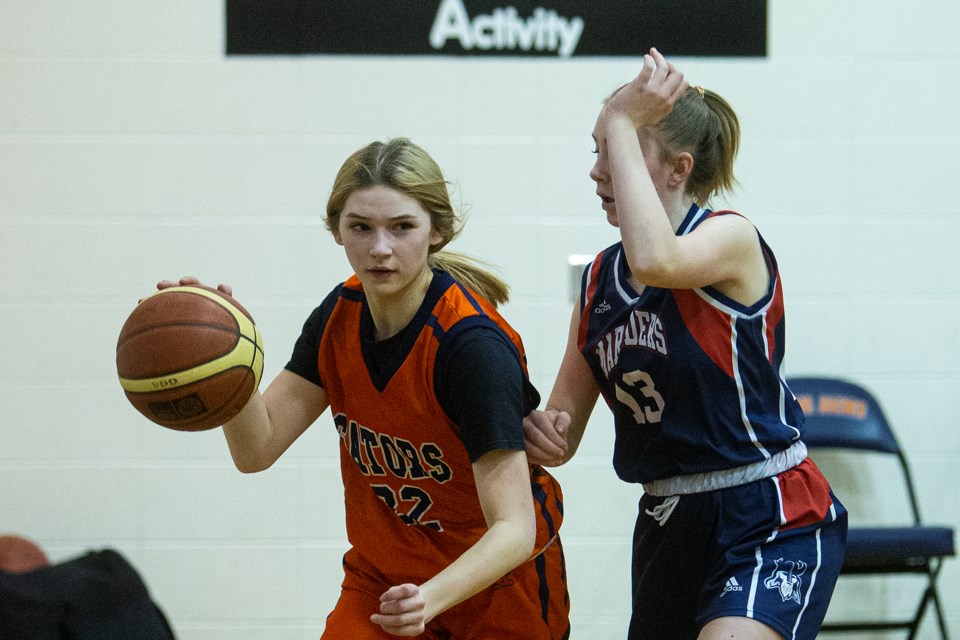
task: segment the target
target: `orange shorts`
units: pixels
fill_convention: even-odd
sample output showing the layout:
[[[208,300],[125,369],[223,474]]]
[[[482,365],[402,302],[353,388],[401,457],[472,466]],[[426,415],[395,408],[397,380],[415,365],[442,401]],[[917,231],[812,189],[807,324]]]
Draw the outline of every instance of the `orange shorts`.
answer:
[[[561,543],[558,536],[541,554],[513,570],[492,586],[439,615],[427,625],[425,632],[417,637],[429,640],[491,640],[566,640],[569,636],[569,598],[566,582],[565,562]],[[380,595],[394,584],[389,582],[352,549],[344,558],[345,575],[340,597],[332,613],[328,616],[321,640],[396,640],[397,636],[392,635],[370,621],[370,616],[379,611]]]

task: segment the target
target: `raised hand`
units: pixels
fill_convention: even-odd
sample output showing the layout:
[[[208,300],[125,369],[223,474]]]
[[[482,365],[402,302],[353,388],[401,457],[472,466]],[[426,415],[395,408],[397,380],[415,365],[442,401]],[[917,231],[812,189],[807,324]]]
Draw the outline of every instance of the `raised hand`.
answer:
[[[638,76],[615,93],[606,104],[606,110],[611,113],[620,113],[628,117],[636,129],[657,124],[672,110],[674,104],[688,86],[683,74],[671,63],[667,60],[653,47],[644,57],[643,68]]]

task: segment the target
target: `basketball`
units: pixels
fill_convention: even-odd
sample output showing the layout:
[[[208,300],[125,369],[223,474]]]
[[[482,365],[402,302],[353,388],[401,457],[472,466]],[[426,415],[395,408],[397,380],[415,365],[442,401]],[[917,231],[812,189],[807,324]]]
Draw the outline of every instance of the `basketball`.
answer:
[[[51,565],[46,554],[37,544],[30,540],[15,534],[0,535],[0,571],[11,573],[25,573]]]
[[[200,431],[220,426],[238,413],[258,388],[262,373],[264,353],[260,334],[250,314],[232,297],[210,287],[193,285],[164,288],[142,300],[129,316],[121,329],[116,350],[116,365],[120,383],[128,400],[142,414],[156,424],[180,431]]]

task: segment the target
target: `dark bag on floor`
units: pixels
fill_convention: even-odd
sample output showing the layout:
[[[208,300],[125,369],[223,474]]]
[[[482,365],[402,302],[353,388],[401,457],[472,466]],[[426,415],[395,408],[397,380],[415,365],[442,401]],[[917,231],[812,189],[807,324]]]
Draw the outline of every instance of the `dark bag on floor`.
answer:
[[[133,567],[118,552],[109,549],[89,553],[78,558],[24,573],[9,573],[0,571],[0,640],[174,640],[174,635],[163,613],[152,600],[142,579]]]

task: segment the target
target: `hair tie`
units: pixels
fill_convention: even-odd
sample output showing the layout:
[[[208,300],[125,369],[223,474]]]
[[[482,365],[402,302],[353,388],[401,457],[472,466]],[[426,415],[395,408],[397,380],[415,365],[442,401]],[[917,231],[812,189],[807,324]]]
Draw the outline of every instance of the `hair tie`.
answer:
[[[697,85],[693,87],[698,93],[701,99],[703,99],[705,94],[704,90],[701,86]]]

